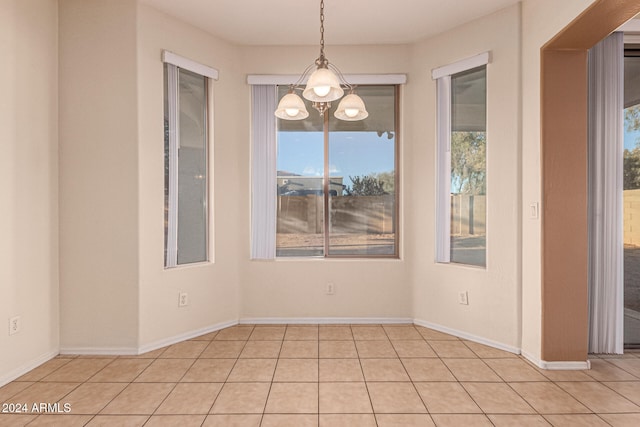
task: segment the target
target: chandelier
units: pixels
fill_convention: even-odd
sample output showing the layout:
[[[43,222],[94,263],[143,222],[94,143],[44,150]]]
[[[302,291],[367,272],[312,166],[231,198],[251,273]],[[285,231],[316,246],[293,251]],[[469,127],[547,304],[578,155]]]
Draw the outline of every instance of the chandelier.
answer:
[[[280,101],[275,112],[276,117],[287,120],[301,120],[307,118],[309,114],[305,106],[304,102],[295,91],[300,89],[304,98],[312,102],[312,106],[322,115],[331,107],[331,102],[340,99],[344,94],[343,85],[349,92],[340,102],[334,116],[339,119],[347,121],[364,120],[368,115],[363,101],[355,92],[355,86],[348,83],[339,69],[328,61],[324,53],[324,0],[320,0],[320,55],[314,62],[306,68],[296,83],[289,86],[289,91]],[[303,90],[302,85],[308,75],[306,86]]]

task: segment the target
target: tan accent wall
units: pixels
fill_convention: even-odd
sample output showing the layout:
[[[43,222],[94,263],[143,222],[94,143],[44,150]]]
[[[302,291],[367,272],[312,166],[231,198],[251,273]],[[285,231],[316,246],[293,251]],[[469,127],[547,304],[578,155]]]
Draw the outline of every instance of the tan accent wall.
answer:
[[[542,95],[542,129],[543,205],[543,307],[542,350],[543,360],[552,361],[586,360],[587,346],[587,295],[586,291],[587,275],[586,263],[587,255],[587,202],[586,143],[587,137],[586,116],[587,112],[586,73],[565,73],[565,69],[585,69],[587,50],[562,52],[543,50],[542,65],[543,80]],[[568,211],[576,213],[570,222],[565,216]]]
[[[587,357],[587,270],[588,266],[587,211],[587,50],[640,11],[640,3],[636,0],[599,0],[594,3],[542,48],[541,78],[542,158],[543,218],[542,227],[542,331],[541,356],[544,361],[584,361]]]

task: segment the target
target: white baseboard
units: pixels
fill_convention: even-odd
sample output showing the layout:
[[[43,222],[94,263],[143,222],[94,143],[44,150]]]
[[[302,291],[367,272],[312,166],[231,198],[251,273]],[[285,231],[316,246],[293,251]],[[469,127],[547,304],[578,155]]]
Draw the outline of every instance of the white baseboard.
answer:
[[[190,331],[149,343],[143,345],[139,347],[62,347],[59,354],[99,355],[138,355],[174,344],[228,327],[236,325],[238,321],[229,321]]]
[[[522,356],[529,361],[529,362],[542,369],[549,370],[587,370],[591,368],[589,360],[583,361],[545,361],[538,358],[526,352],[522,352]]]
[[[135,354],[141,354],[161,348],[187,340],[222,329],[238,324],[238,321],[228,321],[195,330],[156,341],[140,346]]]
[[[354,318],[348,317],[342,318],[334,317],[312,318],[302,317],[304,318],[277,318],[244,318],[240,319],[239,324],[412,324],[413,320],[409,318]]]
[[[122,355],[137,355],[138,351],[136,347],[62,347],[60,350],[60,354],[65,355],[115,355],[113,356]]]
[[[55,357],[59,354],[57,350],[53,350],[43,354],[40,356],[1,376],[0,379],[0,387],[4,386],[39,366]]]
[[[491,340],[462,331],[457,330],[433,323],[418,319],[414,319],[413,322],[417,325],[429,328],[461,338],[501,350],[520,355],[521,351],[519,348]]]

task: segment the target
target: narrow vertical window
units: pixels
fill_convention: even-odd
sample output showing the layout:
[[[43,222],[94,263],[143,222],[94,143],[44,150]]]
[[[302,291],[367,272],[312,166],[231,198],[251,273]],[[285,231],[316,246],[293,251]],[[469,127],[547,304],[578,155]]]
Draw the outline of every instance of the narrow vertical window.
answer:
[[[209,192],[208,139],[208,80],[206,76],[171,63],[165,60],[164,69],[165,93],[164,100],[164,126],[165,224],[165,267],[169,268],[181,265],[209,261],[209,227],[208,196]]]
[[[436,261],[446,263],[455,263],[486,267],[486,243],[487,181],[486,160],[487,150],[486,113],[486,64],[488,60],[488,53],[434,71],[434,76],[437,80],[438,98],[438,163],[437,238]]]

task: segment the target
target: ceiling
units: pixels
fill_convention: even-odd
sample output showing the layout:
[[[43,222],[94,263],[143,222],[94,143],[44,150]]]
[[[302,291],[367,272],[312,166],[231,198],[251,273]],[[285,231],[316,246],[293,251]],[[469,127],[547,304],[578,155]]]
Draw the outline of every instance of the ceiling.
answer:
[[[402,44],[424,39],[519,2],[519,0],[325,0],[325,44],[333,45]],[[142,2],[193,25],[216,36],[238,45],[313,45],[319,43],[319,0],[141,0]]]

